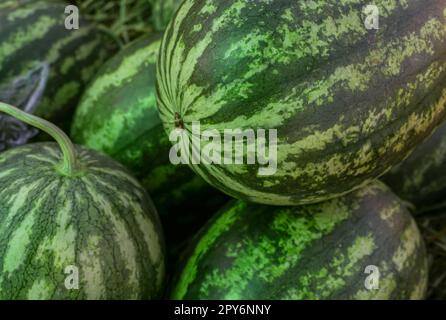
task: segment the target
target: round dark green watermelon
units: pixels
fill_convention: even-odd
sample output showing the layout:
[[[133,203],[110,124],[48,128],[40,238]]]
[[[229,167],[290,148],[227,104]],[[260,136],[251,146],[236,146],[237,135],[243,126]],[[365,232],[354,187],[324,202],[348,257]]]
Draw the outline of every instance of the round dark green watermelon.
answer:
[[[244,200],[275,205],[290,205],[314,203],[345,194],[378,177],[398,163],[444,119],[446,94],[443,83],[446,76],[446,2],[441,0],[380,1],[375,3],[380,14],[379,29],[367,29],[365,23],[369,17],[363,13],[370,1],[341,2],[335,1],[226,1],[189,0],[182,4],[166,30],[157,66],[158,106],[167,134],[180,130],[191,140],[194,122],[200,122],[200,133],[217,133],[217,140],[202,136],[201,157],[198,162],[192,153],[183,155],[194,170],[210,183],[228,194]],[[224,152],[217,148],[229,130],[242,136],[243,156],[242,164],[235,163],[235,144],[228,145]],[[277,135],[277,155],[268,159],[268,151],[275,151],[273,129]],[[266,160],[258,151],[266,138]],[[216,150],[213,158],[208,150]],[[255,154],[251,164],[247,158]],[[256,139],[247,138],[251,132]],[[259,130],[266,130],[266,136]]]
[[[391,187],[394,192],[403,199],[410,202],[415,206],[414,211],[420,213],[424,211],[446,207],[446,123],[443,123],[433,134],[422,143],[416,147],[409,157],[395,167],[382,178],[385,183]]]
[[[39,116],[66,127],[85,87],[95,73],[114,49],[110,42],[106,41],[103,35],[94,24],[88,21],[80,13],[79,30],[68,30],[65,26],[65,21],[68,16],[64,11],[68,3],[61,1],[52,1],[38,0],[36,1],[5,1],[0,3],[0,85],[18,76],[26,73],[42,63],[48,64],[50,69],[49,78],[42,101],[34,113]]]
[[[195,244],[189,250],[188,257],[171,293],[173,299],[254,299],[258,300],[281,299],[422,299],[425,295],[427,284],[427,259],[424,244],[415,222],[401,201],[384,185],[378,182],[360,189],[349,195],[314,205],[287,207],[274,207],[238,201],[222,209],[197,237]]]
[[[164,242],[157,212],[145,190],[128,172],[123,166],[103,155],[82,147],[76,148],[80,170],[70,177],[61,174],[56,168],[62,159],[59,145],[52,143],[39,143],[26,145],[0,153],[0,299],[147,299],[160,297],[164,280]]]

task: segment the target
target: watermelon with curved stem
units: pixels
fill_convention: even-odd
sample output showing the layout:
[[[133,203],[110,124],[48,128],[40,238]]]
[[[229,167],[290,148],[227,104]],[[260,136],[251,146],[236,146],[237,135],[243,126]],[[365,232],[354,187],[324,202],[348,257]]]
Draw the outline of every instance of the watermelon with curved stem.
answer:
[[[70,119],[80,96],[86,85],[112,51],[113,45],[105,40],[102,34],[94,24],[84,19],[80,13],[79,30],[68,30],[65,26],[65,21],[68,16],[65,12],[67,2],[38,0],[39,1],[12,2],[6,1],[0,9],[0,84],[25,73],[41,63],[48,63],[50,71],[48,82],[42,101],[36,109],[35,114],[65,126]]]
[[[368,299],[424,299],[427,283],[427,259],[424,244],[415,222],[401,201],[385,185],[377,182],[356,191],[347,196],[312,205],[289,207],[274,207],[237,201],[222,209],[210,223],[203,229],[190,249],[188,257],[171,293],[174,299]]]
[[[0,299],[144,299],[160,297],[164,280],[164,248],[162,232],[156,210],[144,189],[129,173],[124,167],[108,157],[80,146],[74,147],[65,134],[53,124],[0,102],[0,110],[45,131],[56,139],[59,144],[49,143],[30,144],[12,149],[0,154],[0,270]]]
[[[157,66],[158,104],[167,134],[182,128],[191,141],[193,122],[200,122],[202,132],[210,130],[219,133],[219,139],[203,139],[200,152],[223,141],[224,130],[277,130],[277,156],[271,159],[277,161],[277,170],[271,175],[260,175],[266,165],[261,164],[259,152],[254,164],[248,164],[247,149],[263,142],[245,139],[243,164],[225,164],[226,154],[217,154],[217,160],[208,166],[201,155],[201,163],[194,163],[193,155],[185,155],[192,168],[211,184],[236,198],[273,205],[291,205],[313,203],[345,194],[378,177],[405,158],[417,143],[422,141],[445,116],[446,82],[446,2],[439,0],[428,1],[412,0],[402,2],[374,1],[380,13],[379,30],[368,30],[364,23],[366,16],[363,11],[370,1],[339,2],[334,0],[313,2],[284,0],[270,1],[225,0],[221,1],[187,0],[181,6],[165,33]],[[226,148],[234,161],[234,145]]]

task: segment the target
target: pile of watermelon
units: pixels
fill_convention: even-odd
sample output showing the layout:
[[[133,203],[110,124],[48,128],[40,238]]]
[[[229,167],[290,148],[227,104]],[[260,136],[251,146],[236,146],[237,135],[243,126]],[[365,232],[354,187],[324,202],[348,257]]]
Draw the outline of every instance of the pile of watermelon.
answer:
[[[442,0],[374,1],[380,28],[370,28],[369,1],[144,0],[118,1],[0,0],[0,299],[386,299],[446,299],[446,3]]]

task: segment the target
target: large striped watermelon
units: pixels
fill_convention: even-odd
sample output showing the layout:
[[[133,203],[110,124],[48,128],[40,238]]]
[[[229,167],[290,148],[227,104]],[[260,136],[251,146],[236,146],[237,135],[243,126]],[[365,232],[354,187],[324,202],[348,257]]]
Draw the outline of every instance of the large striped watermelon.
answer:
[[[337,0],[313,1],[274,0],[270,1],[226,0],[185,0],[166,31],[161,49],[157,71],[159,108],[167,132],[184,128],[183,132],[190,136],[193,121],[200,122],[200,131],[217,130],[220,140],[202,139],[201,151],[207,151],[204,146],[217,148],[225,130],[252,130],[261,137],[260,129],[277,130],[277,171],[270,175],[259,175],[266,165],[259,165],[259,151],[254,164],[247,164],[247,148],[256,148],[256,142],[261,145],[263,139],[244,139],[244,164],[223,164],[223,155],[212,158],[213,164],[194,164],[193,153],[188,161],[195,171],[216,187],[235,197],[263,203],[280,205],[312,203],[344,194],[381,175],[405,157],[445,116],[446,89],[442,87],[446,76],[446,2],[442,0],[374,1],[380,13],[379,30],[367,30],[363,10],[372,2],[363,0],[341,2]],[[229,145],[224,160],[233,158],[235,148]]]
[[[178,245],[200,228],[210,216],[227,201],[227,197],[207,184],[186,165],[175,166],[169,162],[170,143],[165,133],[156,107],[155,84],[155,64],[160,43],[160,35],[152,35],[141,38],[125,48],[103,66],[87,89],[75,114],[71,134],[73,140],[77,143],[105,153],[129,168],[142,183],[152,197],[161,216],[169,251],[176,260]]]
[[[62,2],[37,0],[39,1],[8,1],[0,3],[0,84],[16,76],[23,74],[28,70],[43,62],[49,63],[50,69],[50,76],[43,100],[36,110],[36,114],[45,118],[61,123],[69,119],[83,89],[108,55],[109,51],[100,33],[94,25],[84,20],[80,14],[80,28],[76,30],[69,30],[65,28],[65,20],[68,16],[65,12],[66,3]]]
[[[53,143],[29,144],[0,153],[0,299],[145,299],[159,297],[164,280],[164,249],[161,228],[156,211],[149,197],[143,188],[121,165],[107,157],[82,147],[74,148],[59,130],[39,120],[28,118],[28,123],[44,128],[58,140],[60,146]],[[5,105],[0,103],[0,110],[5,111]],[[26,119],[21,115],[20,120]]]
[[[223,209],[201,233],[177,282],[172,295],[174,299],[421,299],[425,295],[427,279],[427,262],[424,244],[414,221],[400,200],[384,184],[376,183],[358,190],[347,196],[314,205],[291,207],[272,207],[238,201]]]
[[[393,168],[390,172],[383,176],[382,180],[392,188],[395,193],[403,199],[412,203],[418,213],[431,209],[446,206],[446,123],[444,123],[427,139],[415,149],[411,155],[400,164]]]
[[[180,5],[183,0],[150,0],[152,5],[152,21],[156,30],[161,31],[165,30],[168,24],[172,18],[174,14]]]

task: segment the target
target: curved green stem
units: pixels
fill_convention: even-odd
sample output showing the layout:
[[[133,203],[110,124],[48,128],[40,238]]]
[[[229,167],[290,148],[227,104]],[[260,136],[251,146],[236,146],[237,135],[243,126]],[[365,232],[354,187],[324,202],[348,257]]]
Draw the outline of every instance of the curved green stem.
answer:
[[[74,146],[69,138],[62,130],[52,123],[36,116],[29,114],[15,107],[0,101],[0,112],[3,112],[27,124],[37,128],[45,132],[55,139],[62,151],[63,159],[60,168],[61,173],[67,176],[74,176],[77,172],[79,168],[76,154]]]

